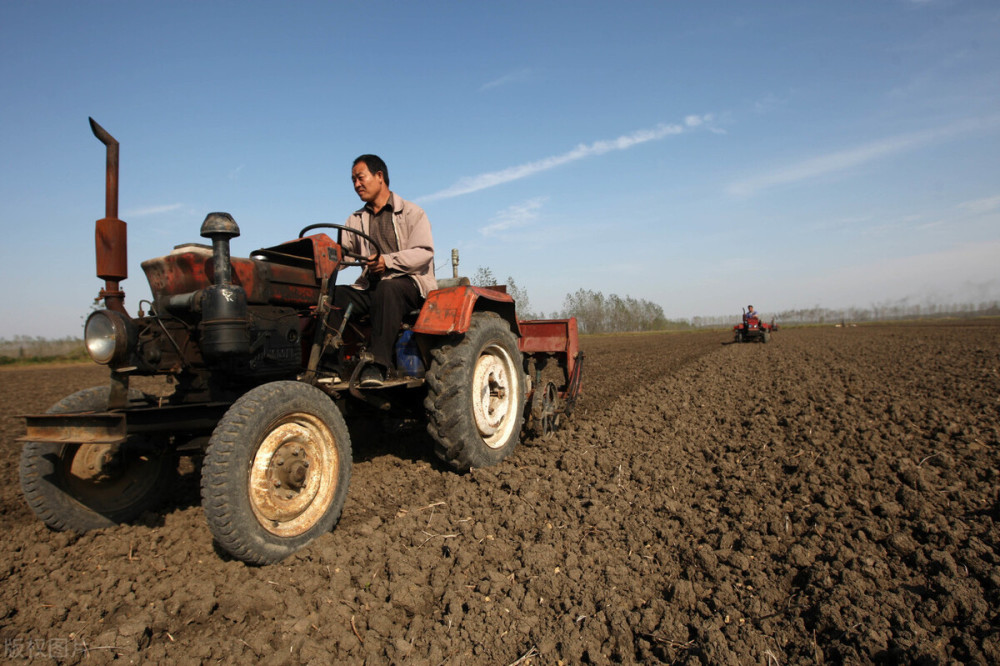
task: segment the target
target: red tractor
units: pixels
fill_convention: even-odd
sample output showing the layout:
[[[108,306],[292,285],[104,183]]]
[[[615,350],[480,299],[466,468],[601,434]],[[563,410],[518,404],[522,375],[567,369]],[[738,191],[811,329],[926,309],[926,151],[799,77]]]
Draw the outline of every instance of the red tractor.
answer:
[[[141,263],[153,295],[147,313],[128,314],[119,282],[127,277],[126,224],[117,217],[118,141],[91,119],[92,132],[107,146],[106,216],[96,222],[97,276],[105,281],[104,309],[92,312],[85,325],[85,345],[93,360],[110,368],[109,383],[66,396],[44,414],[28,415],[20,468],[21,487],[30,507],[51,529],[83,532],[135,519],[169,493],[180,455],[201,456],[201,498],[207,522],[218,545],[245,563],[265,564],[279,561],[335,527],[344,505],[352,467],[352,449],[345,414],[424,420],[437,456],[458,471],[500,463],[523,436],[547,437],[570,412],[580,391],[583,353],[579,350],[576,319],[519,321],[513,299],[501,288],[471,287],[467,278],[444,279],[403,326],[396,346],[398,378],[376,389],[360,388],[358,377],[371,356],[365,347],[371,325],[348,311],[338,327],[329,325],[332,292],[340,272],[365,258],[344,251],[340,234],[360,232],[335,224],[308,225],[293,240],[237,258],[230,255],[230,242],[241,234],[234,219],[226,213],[209,213],[200,232],[211,244],[179,244],[170,254]],[[173,389],[167,396],[153,396],[130,386],[130,377],[166,376]],[[336,229],[336,239],[314,229]]]
[[[762,321],[756,312],[751,312],[749,316],[744,313],[743,321],[733,327],[734,335],[734,342],[738,343],[745,342],[760,342],[765,343],[769,342],[772,331],[777,329],[776,324]]]

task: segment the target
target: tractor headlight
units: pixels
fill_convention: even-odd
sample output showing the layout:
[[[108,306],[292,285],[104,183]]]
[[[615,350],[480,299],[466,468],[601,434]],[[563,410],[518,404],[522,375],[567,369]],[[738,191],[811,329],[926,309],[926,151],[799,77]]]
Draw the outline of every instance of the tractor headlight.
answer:
[[[108,310],[102,310],[92,313],[87,319],[84,338],[88,353],[95,362],[104,365],[119,365],[128,357],[129,349],[129,322],[119,313]]]

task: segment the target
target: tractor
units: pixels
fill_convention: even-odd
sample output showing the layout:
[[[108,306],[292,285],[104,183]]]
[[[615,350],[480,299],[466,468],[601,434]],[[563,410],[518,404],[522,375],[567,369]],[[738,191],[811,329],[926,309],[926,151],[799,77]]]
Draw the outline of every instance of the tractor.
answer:
[[[361,265],[364,258],[345,249],[343,234],[360,234],[377,247],[364,233],[338,224],[306,225],[293,240],[234,258],[229,248],[241,232],[231,214],[209,212],[199,230],[206,242],[177,245],[169,254],[141,262],[153,296],[133,316],[126,310],[120,282],[127,278],[126,223],[118,218],[118,141],[91,118],[91,131],[107,147],[105,217],[96,222],[96,277],[105,281],[84,329],[84,343],[92,360],[109,368],[109,383],[68,395],[44,413],[26,415],[20,469],[21,489],[31,509],[50,529],[80,532],[135,520],[172,492],[181,455],[200,461],[201,504],[214,541],[234,558],[256,566],[278,562],[334,528],[343,509],[352,469],[350,418],[409,420],[424,424],[436,455],[458,473],[502,462],[522,438],[547,439],[570,413],[580,392],[583,358],[575,319],[519,320],[513,299],[502,286],[477,287],[457,274],[457,251],[452,252],[453,278],[445,279],[403,323],[396,345],[396,377],[377,388],[363,388],[357,378],[372,357],[366,346],[371,322],[348,311],[332,320],[332,291],[342,270]],[[161,394],[144,393],[131,378],[157,377],[169,388]]]
[[[768,323],[761,320],[758,314],[754,311],[748,318],[745,313],[742,322],[733,327],[734,337],[734,343],[749,342],[758,342],[766,343],[770,341],[772,331],[777,329],[777,325],[773,323]]]

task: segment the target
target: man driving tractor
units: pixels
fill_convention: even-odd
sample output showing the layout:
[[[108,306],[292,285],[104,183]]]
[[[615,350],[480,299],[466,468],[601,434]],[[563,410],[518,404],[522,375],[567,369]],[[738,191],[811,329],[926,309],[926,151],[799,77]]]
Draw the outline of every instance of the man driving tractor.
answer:
[[[388,170],[383,160],[376,155],[366,154],[355,159],[352,168],[352,182],[356,192],[365,205],[348,217],[345,226],[361,231],[375,240],[377,248],[359,235],[347,234],[341,239],[345,249],[368,257],[367,265],[353,285],[336,286],[330,324],[338,328],[348,306],[353,304],[352,312],[357,315],[370,315],[372,328],[370,350],[374,360],[361,371],[360,386],[366,388],[380,388],[393,372],[392,351],[396,336],[406,313],[419,307],[430,291],[436,289],[433,258],[433,242],[430,223],[423,209],[390,191]]]

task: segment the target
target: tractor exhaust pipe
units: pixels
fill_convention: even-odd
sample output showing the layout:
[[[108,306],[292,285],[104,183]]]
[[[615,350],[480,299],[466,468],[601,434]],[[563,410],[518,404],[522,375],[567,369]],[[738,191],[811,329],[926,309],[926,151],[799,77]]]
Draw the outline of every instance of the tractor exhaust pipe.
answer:
[[[130,318],[124,307],[124,292],[120,289],[119,282],[127,278],[127,224],[118,218],[118,192],[119,142],[93,119],[88,118],[93,134],[107,147],[106,168],[106,190],[105,217],[97,220],[95,237],[97,278],[105,280],[105,288],[101,290],[97,299],[103,298],[107,309],[116,311]]]

